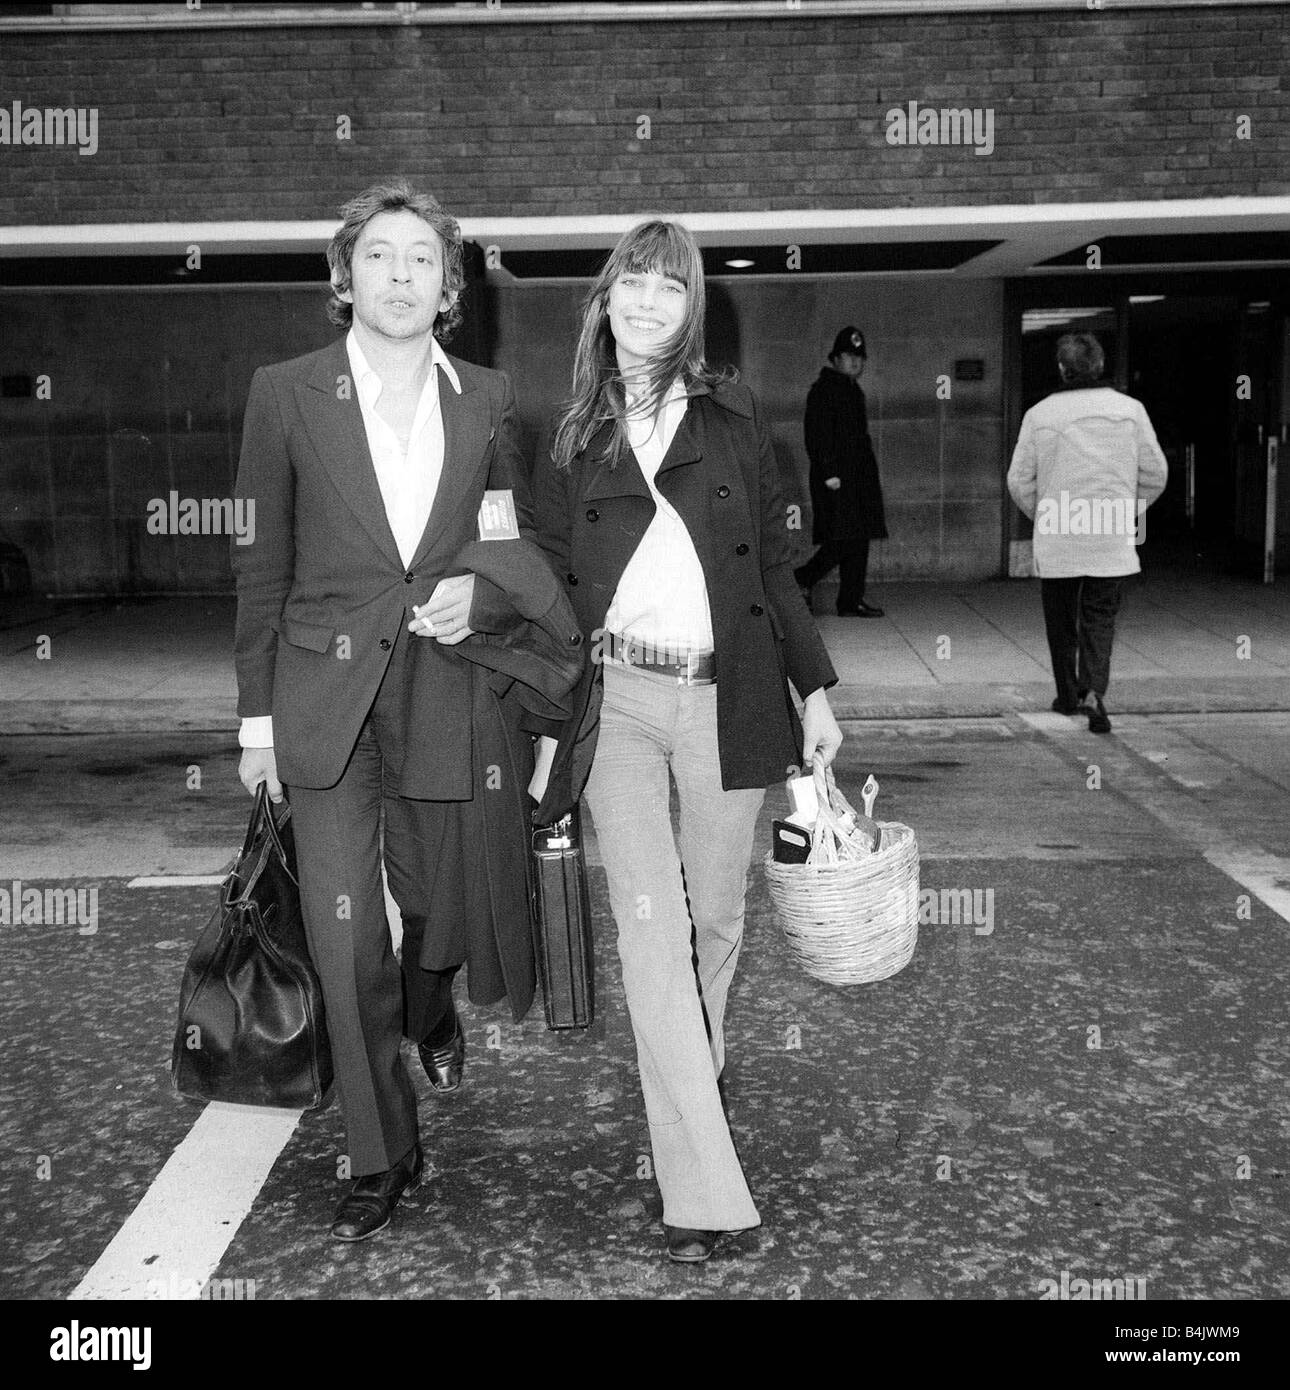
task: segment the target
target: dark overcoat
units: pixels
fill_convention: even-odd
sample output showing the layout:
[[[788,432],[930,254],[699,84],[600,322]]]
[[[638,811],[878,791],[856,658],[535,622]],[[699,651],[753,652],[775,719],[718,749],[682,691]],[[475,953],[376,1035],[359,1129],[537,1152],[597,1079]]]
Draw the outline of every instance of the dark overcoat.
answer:
[[[533,771],[533,741],[525,725],[535,720],[564,720],[572,711],[571,695],[585,666],[585,643],[565,594],[537,547],[525,537],[512,540],[471,542],[457,555],[455,565],[494,586],[519,616],[498,624],[500,632],[477,632],[446,650],[468,665],[472,695],[472,758],[476,795],[468,802],[447,803],[445,811],[456,819],[455,831],[466,852],[450,868],[462,881],[445,883],[445,906],[462,912],[467,946],[469,996],[474,1003],[491,1004],[505,997],[516,1019],[524,1017],[534,997],[536,982],[532,912],[531,800],[527,790]],[[428,933],[424,948],[428,954],[434,945]]]
[[[816,544],[865,538],[882,539],[887,537],[882,490],[875,453],[870,439],[864,393],[853,379],[831,367],[824,367],[808,394],[804,426],[806,448],[810,462],[810,489],[813,512],[813,539]],[[826,478],[839,477],[842,486],[834,491],[825,486]]]
[[[801,697],[837,682],[833,667],[793,576],[792,510],[786,503],[772,442],[749,388],[738,384],[710,387],[692,384],[687,408],[654,481],[686,525],[704,572],[714,635],[719,756],[723,789],[764,787],[786,776],[801,760],[801,729],[788,686],[790,680]],[[592,659],[575,699],[576,717],[565,726],[539,819],[551,819],[578,801],[594,755],[604,667],[596,660],[605,618],[623,573],[657,510],[633,450],[626,449],[615,468],[607,458],[612,429],[606,424],[565,470],[557,467],[545,446],[539,449],[532,481],[537,538],[564,583]]]

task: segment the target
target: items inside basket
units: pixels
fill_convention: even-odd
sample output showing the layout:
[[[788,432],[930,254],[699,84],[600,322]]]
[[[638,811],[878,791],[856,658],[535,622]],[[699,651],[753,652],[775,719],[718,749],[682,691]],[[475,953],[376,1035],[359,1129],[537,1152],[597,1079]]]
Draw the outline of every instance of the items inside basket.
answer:
[[[818,752],[813,759],[813,775],[787,779],[786,787],[792,807],[788,818],[772,822],[772,860],[781,863],[831,864],[865,857],[881,850],[888,838],[871,814],[880,785],[870,773],[861,791],[865,811],[857,813],[837,787],[831,768],[825,767]]]

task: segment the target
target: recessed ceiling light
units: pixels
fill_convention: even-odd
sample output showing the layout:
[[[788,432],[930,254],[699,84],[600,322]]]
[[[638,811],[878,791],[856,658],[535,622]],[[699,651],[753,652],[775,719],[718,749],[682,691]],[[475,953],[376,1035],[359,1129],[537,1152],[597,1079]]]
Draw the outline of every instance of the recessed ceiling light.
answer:
[[[1131,295],[1129,300],[1130,304],[1144,304],[1158,302],[1163,300],[1167,297],[1163,295]]]
[[[733,259],[723,262],[728,267],[738,269],[745,269],[754,266],[755,262],[748,259]]]

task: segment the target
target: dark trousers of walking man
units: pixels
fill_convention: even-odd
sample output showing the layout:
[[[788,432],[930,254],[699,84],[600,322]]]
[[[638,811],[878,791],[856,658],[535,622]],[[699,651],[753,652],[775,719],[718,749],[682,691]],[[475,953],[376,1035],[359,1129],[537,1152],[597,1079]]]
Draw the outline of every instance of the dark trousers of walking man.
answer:
[[[1041,579],[1041,596],[1051,661],[1057,688],[1057,699],[1062,705],[1072,707],[1089,693],[1104,698],[1108,687],[1115,623],[1123,592],[1124,580],[1120,577],[1083,577]]]

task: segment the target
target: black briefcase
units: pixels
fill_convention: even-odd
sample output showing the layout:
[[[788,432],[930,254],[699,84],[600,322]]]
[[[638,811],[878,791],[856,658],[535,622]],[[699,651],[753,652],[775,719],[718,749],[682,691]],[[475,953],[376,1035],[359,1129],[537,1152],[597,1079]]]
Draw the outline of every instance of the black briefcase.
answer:
[[[265,783],[260,784],[242,851],[220,891],[220,903],[198,939],[184,972],[172,1061],[172,1080],[176,1091],[190,1099],[309,1110],[326,1104],[334,1075],[320,984],[309,955],[302,921],[289,805],[274,812]]]
[[[555,1030],[590,1027],[594,1014],[594,981],[589,893],[579,814],[577,807],[561,820],[533,833],[536,954],[548,1029]]]

